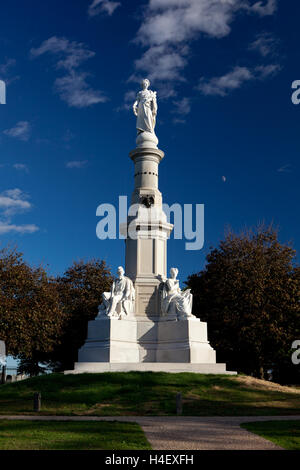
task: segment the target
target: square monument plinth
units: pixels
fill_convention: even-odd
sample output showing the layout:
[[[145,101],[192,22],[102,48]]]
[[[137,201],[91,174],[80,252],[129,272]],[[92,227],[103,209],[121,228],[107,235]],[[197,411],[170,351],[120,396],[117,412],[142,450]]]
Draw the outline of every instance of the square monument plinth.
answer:
[[[189,371],[203,373],[227,373],[225,364],[216,364],[216,353],[207,340],[207,324],[197,319],[193,319],[178,321],[165,321],[139,320],[133,317],[129,319],[118,320],[105,317],[89,322],[88,328],[88,337],[83,347],[79,350],[78,361],[75,365],[75,370],[66,373],[99,372],[110,371],[147,370],[173,372]]]

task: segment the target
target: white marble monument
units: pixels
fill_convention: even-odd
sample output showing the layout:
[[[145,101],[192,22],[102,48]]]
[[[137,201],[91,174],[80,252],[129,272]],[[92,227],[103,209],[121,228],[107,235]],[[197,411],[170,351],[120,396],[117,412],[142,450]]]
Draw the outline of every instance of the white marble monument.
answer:
[[[136,125],[137,131],[136,148],[129,154],[134,164],[134,176],[135,184],[131,202],[134,209],[121,231],[127,235],[126,241],[125,270],[120,266],[110,292],[103,293],[98,315],[95,320],[88,323],[88,339],[79,351],[74,371],[65,371],[71,373],[138,370],[176,372],[188,371],[202,373],[234,373],[226,371],[226,364],[216,364],[216,352],[209,344],[207,336],[207,324],[201,321],[192,314],[192,293],[188,290],[181,290],[177,279],[178,268],[171,268],[169,278],[167,278],[167,241],[174,226],[168,222],[162,207],[162,195],[158,188],[158,167],[165,154],[157,148],[158,140],[155,134],[156,117],[158,108],[156,92],[151,91],[149,79],[144,79],[142,83],[142,89],[138,94],[132,109],[137,118]]]

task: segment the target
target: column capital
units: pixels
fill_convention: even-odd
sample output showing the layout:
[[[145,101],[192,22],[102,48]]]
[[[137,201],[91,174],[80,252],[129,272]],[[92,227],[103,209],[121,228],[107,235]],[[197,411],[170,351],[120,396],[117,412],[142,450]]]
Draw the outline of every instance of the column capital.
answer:
[[[152,160],[158,163],[163,159],[165,155],[164,152],[159,149],[149,148],[137,148],[133,150],[128,154],[135,164],[138,161],[147,159],[148,160]]]

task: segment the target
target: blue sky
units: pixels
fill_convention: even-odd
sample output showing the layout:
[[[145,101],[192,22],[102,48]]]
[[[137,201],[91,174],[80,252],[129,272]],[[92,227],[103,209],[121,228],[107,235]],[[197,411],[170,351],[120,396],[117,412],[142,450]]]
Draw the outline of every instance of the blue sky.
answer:
[[[15,243],[30,263],[45,265],[51,274],[60,274],[76,259],[98,257],[106,260],[113,270],[124,261],[124,242],[120,240],[99,241],[96,236],[96,207],[102,203],[117,204],[119,195],[130,196],[133,189],[133,165],[127,154],[135,147],[135,119],[130,109],[142,77],[151,78],[151,88],[158,91],[159,114],[156,130],[165,158],[160,166],[159,186],[166,203],[205,204],[205,245],[202,251],[185,251],[185,241],[170,239],[168,246],[168,266],[178,266],[182,283],[190,273],[202,270],[209,245],[217,245],[227,224],[238,230],[264,220],[279,226],[281,241],[292,240],[299,250],[299,141],[300,107],[291,103],[291,83],[300,78],[299,61],[299,19],[300,6],[298,1],[206,0],[101,0],[58,1],[12,0],[0,8],[0,78],[7,83],[7,105],[0,105],[0,230],[1,244]]]

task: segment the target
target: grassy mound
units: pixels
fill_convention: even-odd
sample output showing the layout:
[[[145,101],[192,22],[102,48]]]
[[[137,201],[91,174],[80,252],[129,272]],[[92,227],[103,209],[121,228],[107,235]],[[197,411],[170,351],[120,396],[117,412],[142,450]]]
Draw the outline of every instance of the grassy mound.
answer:
[[[172,374],[156,372],[129,372],[127,373],[112,373],[72,375],[54,374],[37,377],[20,382],[0,386],[0,414],[33,414],[33,393],[39,391],[42,395],[42,404],[41,415],[85,415],[108,416],[135,415],[139,416],[152,415],[174,415],[176,411],[176,393],[181,392],[183,399],[183,414],[189,416],[229,416],[282,415],[300,414],[300,389],[285,387],[249,377],[239,376],[210,375],[187,373]]]

